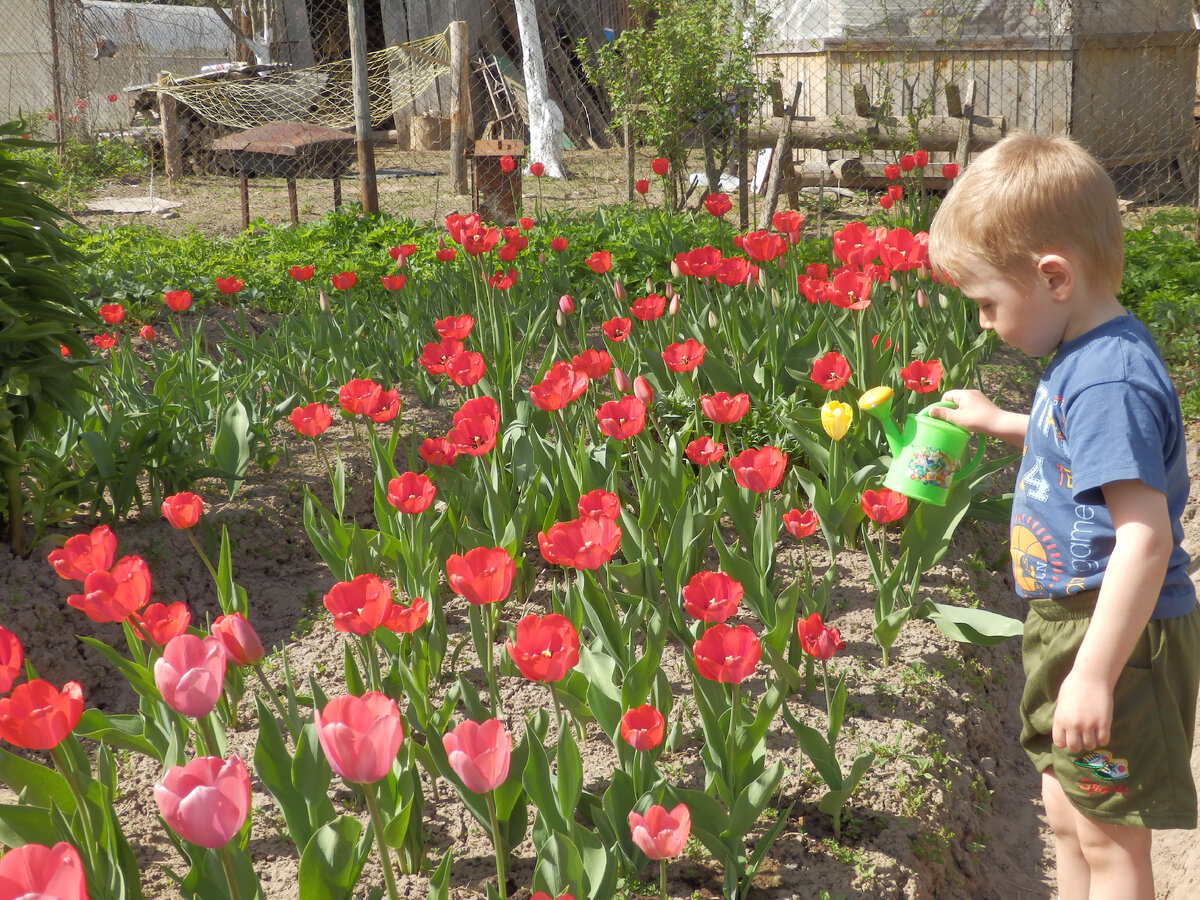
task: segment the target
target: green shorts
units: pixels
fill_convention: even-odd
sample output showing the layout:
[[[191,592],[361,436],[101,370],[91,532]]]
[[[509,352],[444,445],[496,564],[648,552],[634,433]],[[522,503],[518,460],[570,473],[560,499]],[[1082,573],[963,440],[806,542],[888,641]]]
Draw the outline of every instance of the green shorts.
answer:
[[[1197,824],[1197,794],[1190,763],[1194,735],[1200,670],[1200,607],[1178,618],[1151,620],[1140,637],[1114,688],[1114,710],[1110,741],[1103,747],[1077,754],[1052,745],[1052,728],[1058,690],[1069,672],[1091,619],[1098,592],[1092,591],[1063,599],[1031,601],[1024,631],[1022,651],[1026,682],[1021,702],[1022,745],[1039,772],[1052,767],[1068,799],[1085,815],[1100,822],[1156,828],[1195,828]]]

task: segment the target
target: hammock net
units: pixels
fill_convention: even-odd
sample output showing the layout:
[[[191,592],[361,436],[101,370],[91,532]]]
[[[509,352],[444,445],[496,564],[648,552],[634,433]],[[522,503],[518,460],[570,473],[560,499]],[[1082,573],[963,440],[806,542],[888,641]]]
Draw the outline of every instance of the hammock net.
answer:
[[[352,66],[349,58],[305,68],[270,70],[245,77],[216,80],[202,76],[169,76],[152,89],[169,95],[208,120],[236,129],[243,130],[278,120],[296,121],[333,128],[350,128],[355,125]],[[446,33],[367,53],[367,73],[371,121],[378,126],[425,91],[441,74],[449,70],[449,47]]]

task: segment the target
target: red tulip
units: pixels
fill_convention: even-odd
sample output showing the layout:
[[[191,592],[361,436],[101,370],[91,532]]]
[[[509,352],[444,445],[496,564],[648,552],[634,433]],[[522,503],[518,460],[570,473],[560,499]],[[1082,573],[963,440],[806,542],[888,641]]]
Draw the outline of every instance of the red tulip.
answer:
[[[233,277],[216,277],[215,284],[217,288],[222,294],[229,295],[234,295],[238,293],[244,285],[243,281]]]
[[[204,501],[197,495],[190,492],[181,492],[164,498],[161,505],[161,510],[164,517],[174,529],[186,529],[196,525],[204,511]]]
[[[914,156],[910,154],[905,154],[900,157],[899,162],[900,169],[905,172],[913,170],[916,166],[916,160]]]
[[[23,647],[19,639],[11,632],[0,626],[0,694],[6,694],[21,674],[24,657]]]
[[[611,356],[606,351],[587,348],[580,354],[573,357],[571,363],[574,368],[585,373],[589,379],[598,379],[607,375],[613,364]]]
[[[749,406],[749,396],[745,393],[741,393],[731,396],[726,392],[720,391],[710,395],[702,395],[700,399],[701,410],[705,416],[715,423],[722,424],[728,424],[738,421],[747,413]]]
[[[815,613],[797,622],[797,632],[802,651],[808,655],[820,660],[825,661],[832,657],[834,653],[846,646],[840,635],[839,629],[824,625],[819,614]]]
[[[666,297],[651,293],[643,297],[636,299],[631,306],[631,315],[641,321],[652,321],[662,317],[666,304]]]
[[[745,253],[756,262],[768,262],[786,254],[787,243],[782,236],[765,231],[754,231],[743,236],[741,246]]]
[[[928,393],[936,390],[944,373],[940,361],[934,360],[927,362],[916,360],[901,369],[899,373],[906,387],[917,393]]]
[[[560,313],[565,316],[571,315],[575,310],[575,305],[573,300],[569,294],[562,294],[558,301],[558,308]]]
[[[243,615],[237,612],[217,617],[212,623],[211,633],[219,639],[228,659],[236,665],[244,666],[257,664],[265,655],[265,651],[255,630]]]
[[[441,738],[447,754],[449,765],[470,791],[481,794],[498,787],[504,783],[508,776],[512,749],[512,738],[498,719],[492,718],[481,723],[465,720]]]
[[[356,284],[357,280],[356,272],[350,271],[344,271],[330,276],[330,282],[334,289],[339,290],[348,290]]]
[[[398,262],[409,257],[416,253],[418,246],[414,243],[408,243],[392,247],[387,250],[388,254],[393,260]]]
[[[471,315],[464,314],[456,316],[452,315],[435,321],[434,326],[440,338],[444,340],[463,341],[468,337],[473,328],[475,321]]]
[[[510,173],[514,171],[516,163],[513,157],[508,155],[500,157],[499,163],[500,167],[504,173]]]
[[[917,168],[923,168],[928,164],[929,158],[928,150],[923,149],[916,149],[913,154],[914,163]]]
[[[879,198],[878,202],[880,207],[886,210],[893,208],[894,202],[891,197],[885,194]]]
[[[690,337],[681,343],[672,343],[663,350],[661,355],[668,369],[675,372],[689,372],[698,367],[703,361],[706,348]]]
[[[722,258],[721,251],[715,247],[708,245],[676,254],[674,261],[681,275],[699,278],[715,275]]]
[[[465,418],[455,424],[445,437],[454,447],[457,452],[476,457],[484,455],[494,449],[498,435],[499,422],[488,416],[478,415]]]
[[[450,262],[454,260],[456,256],[456,249],[452,248],[440,248],[435,251],[435,258],[440,262]]]
[[[773,446],[767,446],[757,449],[751,448],[743,451],[731,459],[731,463],[737,484],[756,493],[761,493],[772,490],[780,484],[786,463],[786,458],[781,450]]]
[[[596,412],[596,418],[601,432],[607,436],[616,440],[625,440],[641,432],[645,425],[645,403],[635,396],[627,396],[618,400],[604,402]]]
[[[759,268],[741,257],[728,257],[720,261],[713,277],[718,283],[729,286],[740,286],[758,282]]]
[[[649,187],[649,181],[644,179],[635,180],[634,188],[637,193],[644,195],[648,193]]]
[[[895,202],[899,201],[903,196],[903,187],[899,185],[889,185],[887,189],[887,196],[891,198]]]
[[[547,893],[543,891],[536,891],[530,896],[529,900],[576,900],[571,894],[565,892],[556,897],[552,897]]]
[[[0,857],[0,896],[7,898],[29,898],[38,900],[88,900],[85,873],[81,858],[75,847],[65,842],[60,842],[51,847],[31,843],[15,847]],[[109,95],[109,100],[116,101],[116,95]]]
[[[371,379],[352,379],[339,389],[339,401],[343,410],[351,414],[366,415],[375,410],[380,404],[380,396],[383,388]]]
[[[606,518],[615,521],[619,518],[621,510],[619,498],[616,494],[600,489],[595,489],[581,496],[577,504],[577,509],[581,516],[588,516],[594,518]]]
[[[96,348],[101,350],[110,349],[118,342],[115,334],[105,333],[101,333],[92,337],[91,341]]]
[[[885,524],[900,518],[907,512],[907,498],[902,494],[887,488],[882,488],[878,491],[868,490],[863,492],[860,504],[864,512],[871,520],[881,524]]]
[[[436,494],[436,489],[433,483],[427,476],[411,472],[406,472],[390,480],[387,487],[387,502],[401,512],[412,515],[423,512],[429,508]]]
[[[515,641],[511,638],[506,640],[506,648],[514,663],[523,676],[532,681],[547,683],[560,681],[579,661],[579,636],[571,622],[560,614],[552,613],[542,617],[531,613],[524,616],[517,624]]]
[[[690,812],[685,804],[681,803],[669,811],[658,805],[651,805],[643,815],[631,810],[628,817],[633,842],[650,860],[660,860],[680,855],[690,834],[691,824]]]
[[[611,376],[614,390],[618,393],[630,393],[633,389],[633,384],[629,377],[623,370],[618,367],[614,367],[611,371]]]
[[[721,624],[736,613],[744,592],[742,585],[723,572],[717,571],[701,571],[694,574],[682,590],[682,597],[685,610],[694,618],[707,623]]]
[[[332,769],[348,782],[366,784],[380,780],[388,774],[399,751],[403,736],[401,717],[395,701],[381,692],[369,691],[359,696],[347,695],[330,700],[324,708],[314,713],[314,722],[319,742]]]
[[[847,359],[837,352],[831,351],[814,361],[810,375],[810,379],[815,383],[826,390],[836,390],[844,386],[852,375],[851,369]]]
[[[492,276],[486,276],[486,281],[490,287],[500,290],[507,290],[516,282],[518,275],[516,268],[510,268],[506,274],[498,268]]]
[[[298,433],[305,436],[314,437],[321,434],[329,428],[332,422],[330,410],[326,404],[314,402],[292,410],[290,417],[291,424]]]
[[[857,269],[852,265],[845,265],[835,272],[826,286],[825,297],[828,302],[840,308],[855,310],[864,309],[871,305],[870,296],[874,283],[873,279],[866,273]]]
[[[901,172],[900,166],[897,164],[889,164],[884,166],[883,170],[885,178],[891,181],[895,181],[899,179]]]
[[[67,539],[63,547],[49,553],[48,561],[57,574],[64,579],[84,581],[91,572],[107,570],[112,566],[117,546],[117,539],[109,527],[103,525],[93,528],[88,534],[79,534]]]
[[[111,103],[117,102],[118,98],[118,94],[106,94],[106,100]]]
[[[555,237],[550,240],[550,249],[558,254],[566,250],[568,246],[568,239],[564,237]]]
[[[531,386],[529,390],[531,402],[539,408],[548,411],[553,411],[561,409],[584,393],[588,384],[588,374],[564,361],[557,361],[551,367],[539,382]]]
[[[943,164],[941,171],[942,177],[951,180],[955,179],[959,173],[959,166],[954,163]]]
[[[212,849],[222,848],[242,829],[250,809],[250,783],[248,771],[240,757],[235,754],[226,759],[215,757],[199,757],[182,766],[170,767],[161,783],[155,786],[154,795],[160,813],[172,831],[190,843]]]
[[[323,598],[324,605],[333,617],[333,625],[336,630],[361,636],[370,633],[382,625],[390,613],[393,604],[391,586],[373,574],[367,572],[352,579],[335,584]]]
[[[120,304],[102,304],[99,309],[99,314],[103,321],[108,324],[118,324],[125,318],[125,308]]]
[[[175,637],[185,632],[190,622],[191,614],[185,603],[179,601],[166,605],[158,602],[150,604],[140,613],[131,614],[138,624],[135,632],[139,638],[146,639],[158,646],[164,646]]]
[[[482,379],[486,371],[485,361],[481,354],[471,351],[461,351],[448,359],[446,363],[446,374],[449,380],[460,386],[472,386]]]
[[[729,626],[722,623],[710,626],[693,645],[694,660],[699,675],[710,680],[726,683],[739,683],[752,674],[761,656],[761,646],[758,638],[748,625]]]
[[[315,273],[315,269],[313,265],[296,265],[289,267],[288,273],[296,282],[304,282],[312,279]]]
[[[631,327],[631,319],[620,317],[615,317],[602,323],[601,327],[607,339],[613,342],[624,342],[629,335]]]
[[[612,268],[611,254],[607,251],[598,251],[592,253],[585,262],[592,271],[597,274],[602,274],[607,272]]]
[[[648,704],[644,704],[626,711],[622,717],[620,727],[621,736],[636,751],[645,752],[661,744],[665,733],[665,721],[663,715],[654,707]]]
[[[156,333],[153,327],[147,324],[142,326],[139,330],[139,335],[145,342],[153,342],[156,337]]]
[[[666,175],[669,170],[669,163],[667,159],[662,157],[658,157],[651,160],[651,169],[654,174],[661,177]]]
[[[388,291],[396,291],[402,289],[407,281],[404,274],[400,273],[395,275],[387,276],[380,276],[381,285]]]
[[[473,605],[480,605],[494,603],[505,599],[509,593],[516,569],[515,562],[507,550],[501,547],[476,547],[461,555],[451,553],[446,562],[449,587]]]
[[[557,523],[538,535],[539,548],[546,561],[552,564],[583,570],[594,570],[609,561],[619,548],[622,532],[614,519],[583,515],[573,520]]]
[[[430,375],[441,375],[446,373],[446,363],[463,350],[462,340],[444,336],[439,342],[429,342],[424,344],[419,361]]]
[[[83,612],[95,622],[121,622],[145,606],[149,599],[151,591],[151,576],[146,563],[139,557],[131,555],[122,558],[114,565],[111,571],[97,570],[90,573],[84,579],[82,593],[68,596],[67,604]]]
[[[536,223],[534,219],[529,217],[522,217],[518,219],[518,224],[522,230],[529,231],[533,229]],[[524,248],[524,243],[521,247]]]
[[[707,466],[717,462],[723,458],[725,447],[723,443],[713,441],[709,436],[703,436],[688,443],[685,448],[685,456],[694,464],[700,466]]]
[[[878,251],[878,237],[875,231],[861,222],[851,222],[832,235],[833,250],[836,258],[847,264],[861,266],[874,261]],[[806,273],[812,277],[814,273]]]
[[[653,403],[655,395],[654,391],[648,380],[643,376],[638,375],[633,381],[633,392],[634,396],[648,406]]]
[[[399,603],[393,604],[387,618],[383,623],[383,627],[392,632],[405,634],[415,632],[427,619],[429,607],[427,601],[419,597],[414,597],[410,605],[406,607]]]
[[[728,195],[724,193],[710,193],[704,197],[703,203],[707,212],[714,217],[722,217],[732,209],[732,202]]]
[[[815,513],[811,508],[802,512],[798,509],[792,509],[782,514],[782,521],[785,527],[794,538],[801,539],[810,536],[814,533],[819,523]]]
[[[458,451],[454,444],[445,437],[431,437],[423,440],[418,449],[418,453],[423,461],[429,466],[446,466],[453,465],[455,459],[458,455]]]
[[[796,243],[790,239],[794,233],[798,237],[803,225],[803,216],[800,212],[793,210],[785,210],[774,213],[772,217],[772,227],[781,233],[789,236],[789,243]]]
[[[543,163],[539,161],[535,161],[530,164],[529,169],[530,174],[535,177],[541,177],[544,173],[545,169]]]
[[[154,680],[165,702],[175,711],[185,716],[199,718],[211,712],[221,695],[226,667],[226,655],[220,639],[210,635],[203,638],[184,632],[167,643],[161,656],[154,664]]]
[[[395,419],[399,412],[400,405],[398,393],[398,389],[393,389],[380,392],[378,402],[374,408],[367,413],[367,417],[377,424],[389,422]]]
[[[0,698],[0,738],[16,746],[33,750],[48,750],[57,746],[77,725],[83,710],[83,697],[80,685],[73,681],[65,683],[61,691],[42,679],[34,679],[16,686],[8,697]]]

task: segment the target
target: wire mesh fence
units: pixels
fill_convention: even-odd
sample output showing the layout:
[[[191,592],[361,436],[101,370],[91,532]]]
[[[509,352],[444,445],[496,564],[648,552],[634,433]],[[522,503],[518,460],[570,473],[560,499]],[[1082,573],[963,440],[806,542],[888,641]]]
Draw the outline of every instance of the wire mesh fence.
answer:
[[[438,175],[438,189],[503,217],[532,162],[554,174],[601,160],[614,174],[613,201],[632,199],[645,182],[653,198],[696,208],[709,192],[727,191],[745,222],[758,220],[776,186],[789,203],[808,187],[882,190],[886,167],[916,148],[931,153],[930,186],[937,188],[938,163],[967,164],[971,155],[1012,130],[1072,135],[1102,160],[1127,193],[1196,196],[1197,9],[1193,0],[231,0],[0,0],[0,75],[5,119],[24,118],[31,136],[57,145],[45,153],[68,187],[60,199],[73,209],[111,194],[127,201],[163,177],[207,179],[215,191],[250,180],[362,178],[354,135],[352,36],[359,29],[384,211],[400,188],[421,190],[419,171]],[[648,168],[652,156],[669,160],[669,176],[658,178]],[[324,206],[309,203],[307,215],[320,216],[342,193],[337,188]],[[495,173],[501,155],[514,156],[516,172]],[[456,21],[462,53],[455,57],[450,26]],[[362,9],[361,30],[353,20],[356,2]],[[509,193],[499,205],[489,190]]]

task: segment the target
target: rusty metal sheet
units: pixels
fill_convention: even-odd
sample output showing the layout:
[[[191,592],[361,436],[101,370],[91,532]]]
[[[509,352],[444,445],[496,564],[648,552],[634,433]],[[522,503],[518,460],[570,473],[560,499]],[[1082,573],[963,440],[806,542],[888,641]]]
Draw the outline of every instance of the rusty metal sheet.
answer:
[[[217,139],[212,144],[213,151],[248,152],[283,156],[314,155],[341,147],[352,147],[355,142],[355,136],[333,128],[292,121],[276,121]]]

